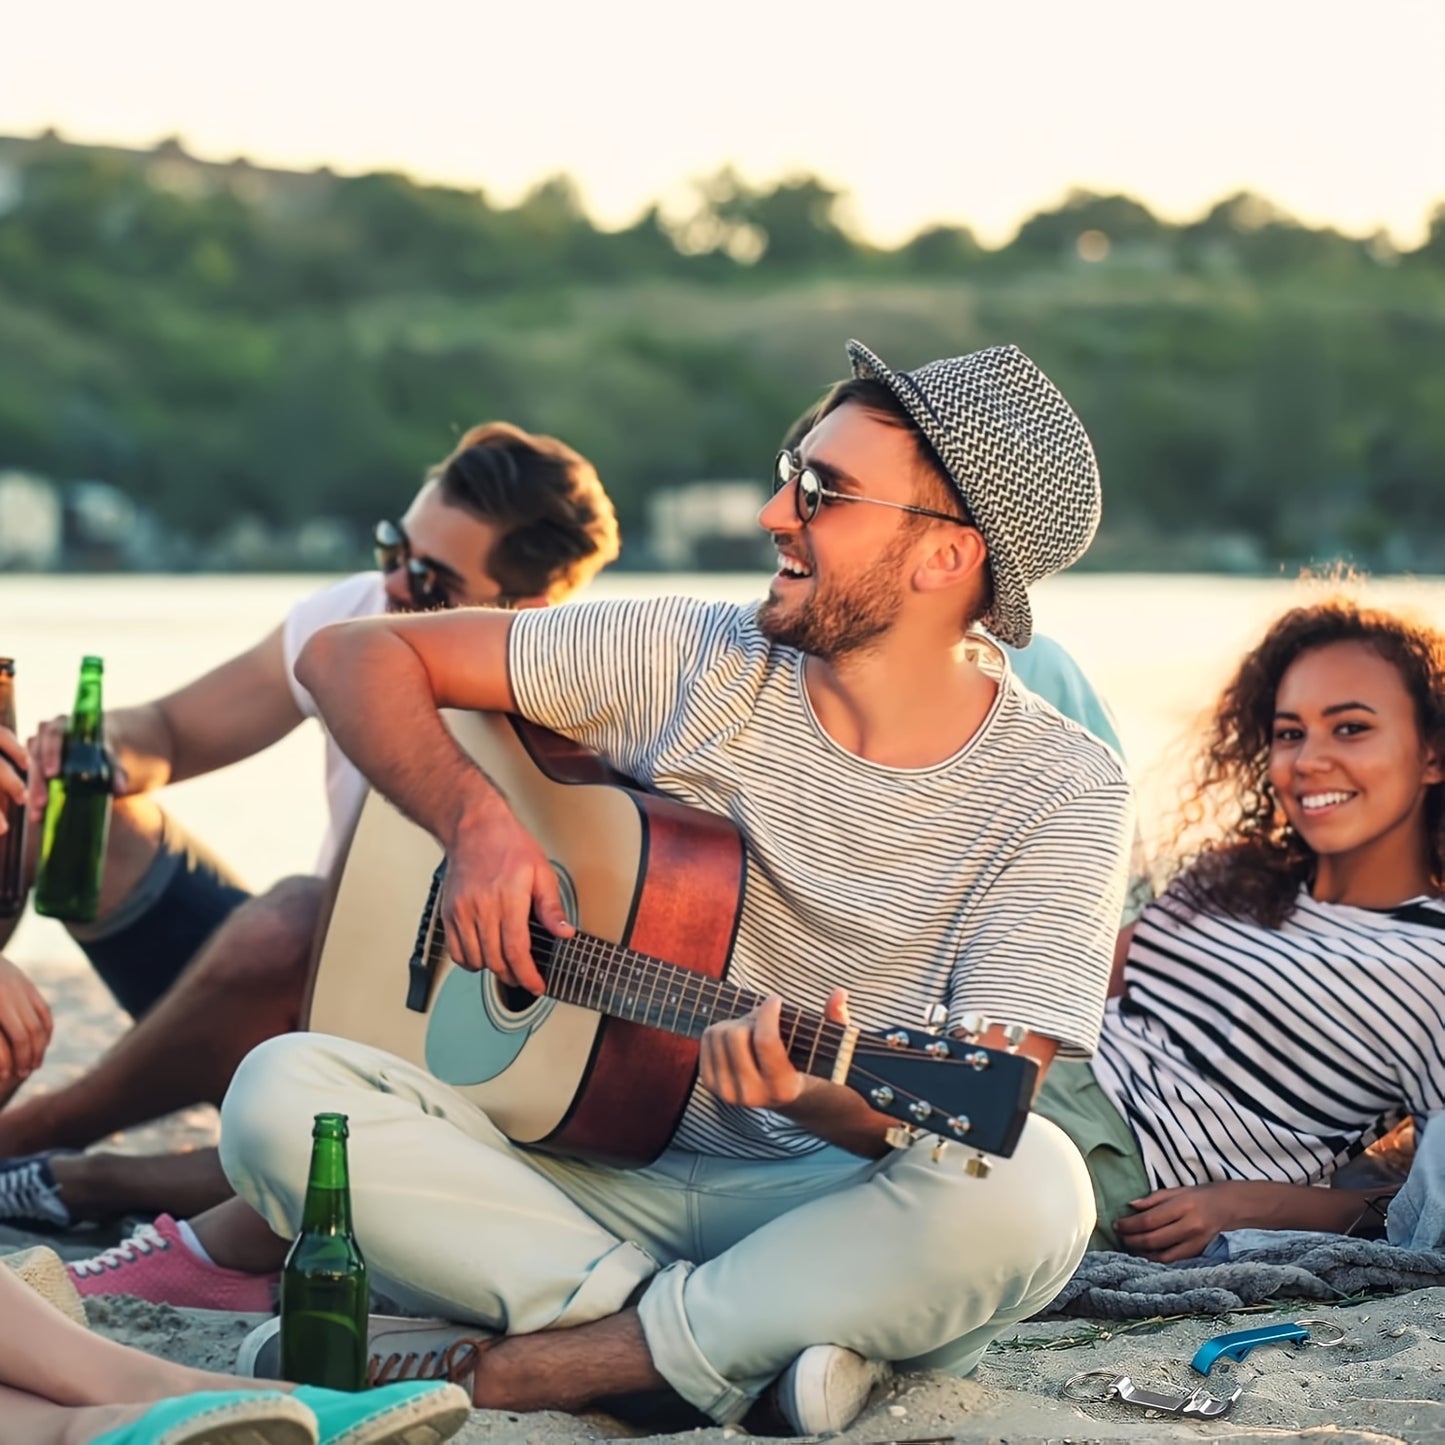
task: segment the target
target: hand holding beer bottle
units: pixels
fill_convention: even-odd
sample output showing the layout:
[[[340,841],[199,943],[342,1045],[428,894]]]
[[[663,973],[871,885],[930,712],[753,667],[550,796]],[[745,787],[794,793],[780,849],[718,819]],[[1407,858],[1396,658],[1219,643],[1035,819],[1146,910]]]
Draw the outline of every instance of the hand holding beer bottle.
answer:
[[[315,1116],[311,1165],[300,1230],[283,1267],[280,1294],[280,1367],[283,1380],[352,1392],[367,1387],[369,1296],[367,1270],[352,1228],[346,1141],[348,1132],[346,1115],[326,1112]]]
[[[79,923],[94,919],[98,911],[112,803],[113,767],[103,741],[102,660],[91,656],[84,658],[70,725],[65,735],[59,773],[50,778],[37,872],[34,903],[37,913]]]

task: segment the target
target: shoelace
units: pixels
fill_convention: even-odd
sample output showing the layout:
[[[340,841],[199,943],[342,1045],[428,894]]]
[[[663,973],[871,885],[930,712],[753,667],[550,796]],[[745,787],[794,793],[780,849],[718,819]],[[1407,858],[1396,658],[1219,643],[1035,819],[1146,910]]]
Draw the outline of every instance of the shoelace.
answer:
[[[21,1166],[0,1172],[0,1218],[37,1220],[64,1225],[69,1222],[68,1212],[58,1198],[55,1187],[46,1178],[47,1169],[45,1160],[35,1159]]]
[[[443,1380],[459,1384],[473,1372],[480,1353],[496,1341],[460,1338],[442,1350],[371,1356],[368,1365],[368,1385],[373,1387],[408,1380]]]
[[[157,1250],[164,1251],[170,1249],[170,1243],[150,1224],[143,1224],[137,1228],[133,1235],[116,1246],[88,1259],[71,1262],[69,1267],[76,1275],[101,1274],[108,1270],[117,1269]]]

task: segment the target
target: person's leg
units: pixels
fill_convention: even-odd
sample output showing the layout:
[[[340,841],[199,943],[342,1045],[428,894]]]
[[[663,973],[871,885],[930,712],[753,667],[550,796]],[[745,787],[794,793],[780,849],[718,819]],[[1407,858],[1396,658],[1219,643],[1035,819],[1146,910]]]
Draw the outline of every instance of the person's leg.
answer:
[[[7,1271],[0,1268],[0,1383],[59,1405],[78,1406],[153,1401],[198,1390],[234,1389],[243,1384],[234,1378],[173,1363],[100,1336],[75,1323]]]
[[[189,1221],[198,1240],[213,1262],[224,1268],[258,1274],[269,1274],[280,1270],[291,1242],[290,1236],[278,1235],[262,1216],[243,1199],[233,1195],[225,1201],[194,1217]]]
[[[200,1214],[233,1197],[214,1147],[161,1155],[135,1155],[102,1151],[53,1157],[50,1162],[61,1203],[67,1208],[71,1222],[104,1221],[125,1214],[151,1215],[167,1213],[181,1219]]]
[[[249,888],[221,857],[159,807],[149,795],[119,800],[111,840],[131,838],[131,846],[108,858],[99,916],[94,921],[66,926],[120,1006],[138,1020],[162,996],[230,912],[252,895]],[[138,873],[123,866],[132,853],[136,864],[148,860]]]
[[[562,1182],[570,1178],[605,1179],[605,1190],[620,1197],[639,1187],[633,1174],[518,1150],[476,1107],[423,1070],[374,1048],[323,1035],[299,1034],[273,1039],[252,1052],[239,1068],[222,1108],[221,1162],[237,1194],[260,1213],[278,1235],[292,1236],[299,1223],[309,1169],[312,1121],[316,1112],[339,1111],[348,1115],[352,1213],[375,1282],[411,1307],[516,1333],[576,1325],[613,1315],[671,1253],[668,1234],[686,1217],[685,1190],[649,1204],[623,1239],[573,1201]]]
[[[893,1153],[882,1161],[799,1161],[817,1174],[794,1196],[787,1189],[793,1162],[697,1161],[691,1173],[668,1180],[664,1170],[618,1171],[554,1160],[515,1148],[473,1106],[411,1064],[347,1041],[301,1035],[272,1041],[251,1055],[239,1070],[223,1111],[222,1162],[236,1190],[280,1232],[294,1230],[305,1192],[313,1114],[340,1109],[351,1119],[352,1190],[356,1227],[381,1278],[406,1281],[422,1307],[529,1339],[509,1338],[480,1357],[473,1387],[478,1403],[532,1409],[548,1400],[527,1391],[551,1388],[551,1403],[577,1404],[598,1382],[588,1361],[605,1356],[615,1390],[662,1378],[685,1399],[720,1421],[739,1419],[763,1387],[810,1345],[832,1341],[868,1357],[970,1370],[992,1334],[1045,1306],[1073,1273],[1094,1220],[1087,1172],[1065,1136],[1045,1120],[1032,1121],[1013,1159],[997,1161],[988,1181],[965,1173],[966,1151],[954,1147],[935,1162],[927,1145]],[[710,1244],[697,1234],[698,1209],[711,1192]],[[637,1320],[625,1306],[644,1284]],[[699,1171],[717,1172],[712,1191]],[[705,1265],[686,1261],[719,1250]]]
[[[1088,1062],[1057,1059],[1051,1066],[1033,1102],[1034,1113],[1055,1123],[1074,1144],[1088,1169],[1095,1202],[1096,1223],[1088,1244],[1091,1250],[1121,1251],[1123,1247],[1115,1225],[1118,1219],[1130,1214],[1130,1203],[1154,1190],[1136,1140],[1128,1125],[1099,1084]]]
[[[1011,1159],[995,1159],[988,1179],[967,1174],[968,1151],[955,1145],[936,1158],[928,1140],[890,1153],[820,1197],[790,1209],[698,1264],[676,1263],[656,1275],[638,1304],[641,1322],[655,1365],[680,1394],[719,1422],[737,1421],[760,1392],[806,1348],[827,1343],[903,1367],[969,1372],[997,1332],[1045,1307],[1073,1274],[1093,1224],[1091,1189],[1082,1161],[1066,1136],[1048,1121],[1034,1117]],[[724,1244],[736,1193],[726,1183],[737,1161],[711,1161],[720,1189],[709,1190],[707,1173],[698,1185]]]
[[[211,1373],[172,1363],[97,1335],[67,1317],[5,1270],[0,1268],[0,1439],[27,1445],[86,1445],[113,1429],[144,1421],[124,1438],[132,1442],[169,1437],[176,1420],[207,1421],[211,1430],[223,1416],[233,1421],[232,1439],[299,1443],[316,1439],[318,1422],[326,1420],[325,1438],[364,1438],[378,1443],[446,1439],[466,1417],[453,1391],[403,1386],[351,1395],[298,1389],[295,1400],[283,1398],[292,1386]],[[238,1414],[250,1421],[243,1430]]]
[[[0,1157],[56,1148],[81,1148],[114,1132],[199,1102],[219,1103],[240,1060],[260,1041],[298,1026],[308,962],[324,885],[318,878],[292,878],[278,883],[267,894],[242,904],[229,915],[171,989],[85,1076],[66,1088],[33,1097],[0,1113]]]

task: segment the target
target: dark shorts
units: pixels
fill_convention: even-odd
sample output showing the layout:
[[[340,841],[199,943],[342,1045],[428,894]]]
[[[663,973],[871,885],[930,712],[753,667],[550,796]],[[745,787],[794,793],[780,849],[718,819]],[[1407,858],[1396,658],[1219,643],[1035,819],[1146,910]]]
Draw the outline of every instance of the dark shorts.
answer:
[[[149,869],[122,904],[111,915],[92,924],[72,926],[71,932],[118,1003],[136,1019],[146,1013],[168,989],[217,928],[243,902],[253,896],[226,864],[169,816],[165,814],[161,848]]]

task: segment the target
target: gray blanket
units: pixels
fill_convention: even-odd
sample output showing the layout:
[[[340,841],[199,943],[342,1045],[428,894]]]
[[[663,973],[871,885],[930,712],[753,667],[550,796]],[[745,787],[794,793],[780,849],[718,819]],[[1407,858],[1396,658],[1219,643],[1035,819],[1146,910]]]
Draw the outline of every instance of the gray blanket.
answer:
[[[1087,1254],[1073,1277],[1049,1308],[1048,1313],[1119,1319],[1134,1319],[1177,1314],[1219,1314],[1272,1299],[1332,1301],[1360,1293],[1399,1291],[1445,1285],[1445,1251],[1403,1248],[1376,1241],[1325,1233],[1251,1230],[1221,1234],[1210,1257],[1164,1264],[1113,1251]]]

